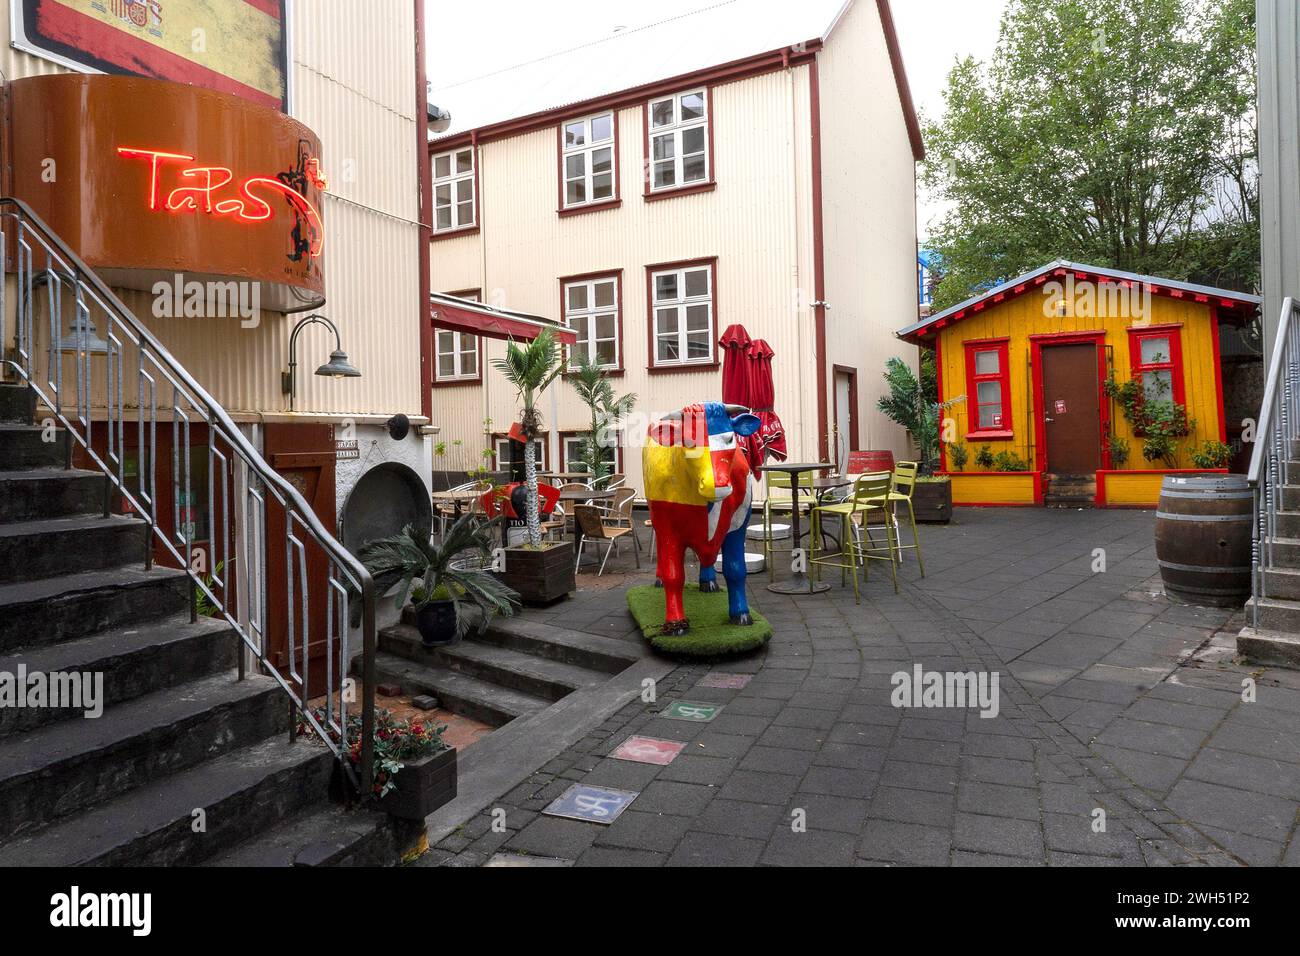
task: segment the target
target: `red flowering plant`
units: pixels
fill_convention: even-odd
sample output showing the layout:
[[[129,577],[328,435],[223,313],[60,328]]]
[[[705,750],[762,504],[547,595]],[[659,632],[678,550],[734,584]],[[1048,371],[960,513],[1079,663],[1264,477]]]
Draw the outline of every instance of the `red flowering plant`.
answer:
[[[449,748],[441,737],[448,727],[422,718],[399,719],[388,709],[378,709],[376,713],[372,790],[375,797],[382,798],[396,786],[395,778],[403,768],[404,762],[433,755]],[[347,722],[348,758],[354,768],[359,770],[361,761],[362,721],[360,714],[350,714]],[[323,708],[318,708],[314,715],[322,724],[325,718]]]

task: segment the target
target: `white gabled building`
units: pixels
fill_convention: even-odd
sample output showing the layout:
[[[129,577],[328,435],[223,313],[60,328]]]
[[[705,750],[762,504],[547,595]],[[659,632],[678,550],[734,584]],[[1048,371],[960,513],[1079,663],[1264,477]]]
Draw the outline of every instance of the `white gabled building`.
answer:
[[[736,322],[774,348],[775,409],[786,427],[790,460],[836,457],[856,448],[907,451],[906,435],[876,410],[885,359],[904,353],[892,331],[917,313],[915,164],[924,152],[887,0],[748,0],[719,5],[470,81],[432,89],[432,100],[452,115],[452,125],[431,142],[435,224],[431,253],[432,290],[565,321],[579,336],[577,348],[606,363],[618,391],[636,393],[640,410],[650,414],[721,397],[721,332]],[[460,440],[475,465],[484,446],[497,449],[517,412],[514,393],[490,364],[505,344],[436,325],[432,418],[448,442]],[[559,383],[545,400],[544,466],[569,471],[588,417],[570,388]],[[641,489],[639,435],[624,435],[617,465]]]

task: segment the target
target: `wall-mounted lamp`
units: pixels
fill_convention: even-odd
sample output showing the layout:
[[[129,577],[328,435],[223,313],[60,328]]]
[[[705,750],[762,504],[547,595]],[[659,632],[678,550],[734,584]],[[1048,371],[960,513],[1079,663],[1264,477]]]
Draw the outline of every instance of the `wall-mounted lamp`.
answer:
[[[107,354],[109,344],[99,336],[93,322],[88,314],[78,314],[73,320],[67,333],[60,337],[56,345],[57,350],[63,352],[75,352],[84,351],[91,354]]]
[[[282,392],[290,396],[290,409],[292,411],[296,392],[296,345],[299,334],[309,325],[317,324],[326,325],[334,334],[336,347],[330,356],[330,360],[316,369],[315,374],[326,377],[339,378],[360,377],[362,373],[354,366],[350,364],[347,354],[342,350],[340,333],[336,325],[330,319],[318,314],[312,314],[301,320],[294,328],[291,334],[289,346],[289,363],[287,371],[282,372]]]

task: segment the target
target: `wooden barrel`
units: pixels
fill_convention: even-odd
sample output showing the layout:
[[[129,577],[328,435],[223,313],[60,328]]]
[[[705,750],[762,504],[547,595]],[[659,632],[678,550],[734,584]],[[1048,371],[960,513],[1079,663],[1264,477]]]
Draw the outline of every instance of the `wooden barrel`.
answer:
[[[1223,607],[1241,606],[1251,592],[1251,537],[1253,496],[1244,475],[1211,475],[1164,476],[1156,519],[1156,555],[1166,593],[1194,604]]]
[[[848,456],[846,473],[853,475],[893,471],[895,463],[892,451],[859,450],[850,452]]]

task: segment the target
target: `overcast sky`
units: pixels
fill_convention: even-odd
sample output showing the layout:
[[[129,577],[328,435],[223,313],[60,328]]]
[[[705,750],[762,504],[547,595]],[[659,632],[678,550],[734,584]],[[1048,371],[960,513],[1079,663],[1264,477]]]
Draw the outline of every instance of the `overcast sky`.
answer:
[[[476,4],[441,4],[429,27],[429,72],[436,104],[438,87],[605,37],[619,28],[637,27],[716,4],[716,0],[658,0],[650,5],[641,0],[566,0],[558,17],[556,5],[515,0],[490,0]],[[894,0],[892,6],[909,80],[918,109],[933,117],[941,111],[946,74],[956,58],[967,55],[987,60],[996,42],[999,17],[1008,0]],[[928,221],[942,209],[922,196],[918,228],[923,239]]]

